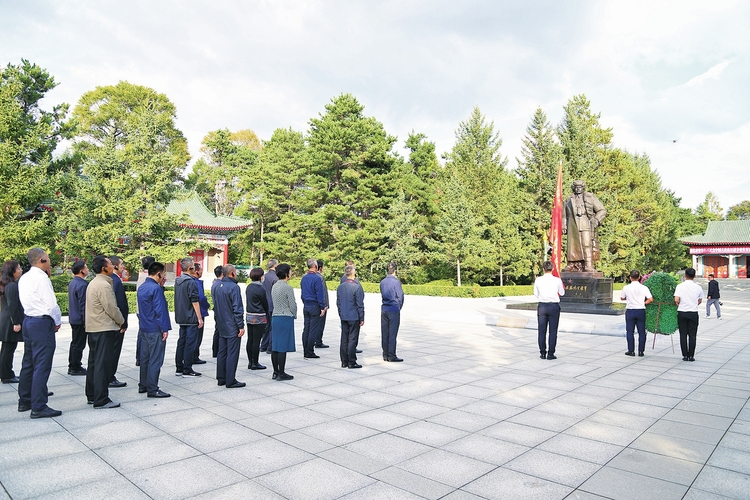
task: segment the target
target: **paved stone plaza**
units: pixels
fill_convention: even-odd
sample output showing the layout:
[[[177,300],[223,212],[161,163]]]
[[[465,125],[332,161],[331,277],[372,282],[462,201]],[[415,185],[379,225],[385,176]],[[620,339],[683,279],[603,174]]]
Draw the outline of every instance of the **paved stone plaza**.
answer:
[[[682,499],[750,498],[750,291],[722,291],[723,320],[701,318],[695,362],[682,362],[676,334],[674,354],[669,337],[659,337],[654,351],[650,335],[645,358],[625,357],[624,318],[563,315],[556,361],[539,360],[535,330],[494,325],[526,326],[533,312],[503,310],[505,302],[522,299],[454,299],[406,296],[398,352],[404,363],[383,363],[380,346],[378,295],[367,294],[360,371],[339,368],[337,316],[329,314],[320,360],[303,360],[300,346],[301,316],[296,325],[298,352],[290,355],[286,370],[296,378],[290,382],[271,381],[271,370],[249,372],[243,346],[238,380],[249,383],[243,390],[217,387],[214,360],[210,358],[211,321],[203,347],[202,379],[174,376],[175,331],[170,335],[160,387],[174,396],[167,399],[149,399],[137,393],[137,369],[134,365],[135,327],[128,331],[117,377],[129,386],[109,392],[122,408],[96,411],[86,404],[82,378],[66,375],[70,326],[61,328],[50,386],[50,406],[65,413],[56,419],[31,420],[28,413],[17,413],[16,385],[0,386],[0,498],[101,499],[231,499],[248,498],[271,499],[480,499]],[[20,370],[20,351],[13,367]],[[269,355],[260,360],[270,367]]]

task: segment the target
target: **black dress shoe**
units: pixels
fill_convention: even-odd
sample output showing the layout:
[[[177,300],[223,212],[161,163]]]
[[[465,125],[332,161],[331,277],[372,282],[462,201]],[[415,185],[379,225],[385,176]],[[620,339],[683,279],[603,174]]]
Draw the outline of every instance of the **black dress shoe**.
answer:
[[[625,355],[630,356],[635,356],[635,352],[633,351],[626,351]]]
[[[201,359],[198,359],[194,361],[193,364],[204,364],[208,363],[206,361]]]
[[[639,352],[638,355],[639,357],[643,357],[644,356],[644,352]]]
[[[16,376],[14,377],[0,380],[4,384],[8,384],[17,383],[19,382],[19,378]]]
[[[344,362],[341,363],[342,368],[346,368],[348,367],[348,363]]]
[[[225,386],[226,384],[226,382],[222,381],[217,381],[217,385],[220,386]]]
[[[135,361],[135,366],[139,367],[140,365],[140,361],[138,360]]]
[[[688,358],[688,361],[693,362],[695,361],[695,358],[691,356],[691,357]]]
[[[279,373],[277,377],[277,381],[281,381],[292,380],[294,377],[285,373]]]
[[[349,365],[348,367],[349,369],[362,368],[362,365],[356,363],[352,365]]]
[[[68,369],[68,375],[75,376],[84,376],[87,374],[87,370],[82,367],[78,369]]]
[[[122,382],[116,379],[114,379],[107,385],[111,388],[119,388],[126,387],[127,383],[126,382]]]
[[[48,391],[47,394],[48,397],[50,397],[54,395],[54,392],[50,391]]]
[[[276,380],[278,378],[278,374],[277,372],[273,372],[272,377],[273,380]]]
[[[314,353],[309,355],[304,355],[304,358],[309,359],[315,359],[320,358],[320,356]]]
[[[155,391],[157,392],[147,394],[147,397],[152,398],[166,398],[171,397],[171,394],[164,392],[160,390]]]
[[[355,353],[360,354],[364,351],[361,351],[363,350],[357,349],[356,348]]]
[[[31,409],[31,405],[26,403],[19,403],[18,406],[18,412],[25,412],[30,410]]]
[[[542,359],[546,359],[547,357],[546,353],[542,353],[541,355],[540,353],[540,358]]]
[[[34,419],[56,417],[62,415],[62,411],[56,410],[46,407],[42,410],[38,411],[31,411],[30,418]]]
[[[139,386],[138,393],[141,394],[148,392],[146,388],[140,388]]]
[[[558,358],[553,354],[549,354],[548,352],[547,357],[548,360],[554,360]]]
[[[256,364],[254,369],[257,370],[262,370],[266,369],[266,366],[260,364]]]
[[[188,372],[184,372],[184,370],[182,374],[183,376],[194,377],[200,377],[202,374],[199,372],[197,372],[192,370]]]
[[[315,344],[314,347],[317,348],[329,348],[329,345],[324,344],[320,343],[322,344]]]
[[[403,362],[403,359],[394,356],[387,359],[388,362]]]
[[[244,382],[235,381],[235,382],[226,385],[226,388],[241,388],[246,386],[246,383]]]
[[[688,361],[688,356],[683,356],[683,361]]]
[[[383,361],[388,361],[387,356],[385,355],[383,355]]]

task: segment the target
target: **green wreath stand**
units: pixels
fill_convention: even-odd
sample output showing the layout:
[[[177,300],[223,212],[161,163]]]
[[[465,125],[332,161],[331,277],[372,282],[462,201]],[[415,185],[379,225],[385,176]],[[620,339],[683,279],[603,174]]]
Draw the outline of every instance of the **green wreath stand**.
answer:
[[[678,329],[677,318],[677,306],[674,301],[674,292],[678,282],[671,274],[658,272],[650,275],[643,284],[649,289],[653,297],[654,301],[646,306],[646,329],[654,334],[652,349],[655,349],[656,334],[671,335]],[[672,337],[672,348],[674,353],[674,340]]]

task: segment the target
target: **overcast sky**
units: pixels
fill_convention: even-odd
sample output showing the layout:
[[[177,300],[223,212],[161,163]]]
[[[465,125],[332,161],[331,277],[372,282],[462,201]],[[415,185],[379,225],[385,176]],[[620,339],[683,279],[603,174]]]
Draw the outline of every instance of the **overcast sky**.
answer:
[[[452,147],[457,126],[477,105],[498,130],[510,167],[515,167],[525,130],[536,108],[542,106],[554,126],[560,121],[564,104],[575,94],[586,94],[604,126],[613,128],[615,146],[649,155],[665,186],[681,197],[683,207],[696,207],[712,189],[725,209],[750,196],[750,2],[738,1],[466,1],[143,1],[74,1],[0,0],[0,64],[19,63],[22,57],[47,69],[59,84],[42,104],[47,107],[63,101],[74,105],[84,92],[123,80],[153,88],[167,95],[177,106],[178,126],[188,138],[193,160],[198,159],[201,140],[209,130],[252,128],[261,139],[268,139],[277,127],[305,130],[333,96],[349,91],[398,139],[397,152],[404,154],[403,143],[411,129],[426,134],[441,154]]]

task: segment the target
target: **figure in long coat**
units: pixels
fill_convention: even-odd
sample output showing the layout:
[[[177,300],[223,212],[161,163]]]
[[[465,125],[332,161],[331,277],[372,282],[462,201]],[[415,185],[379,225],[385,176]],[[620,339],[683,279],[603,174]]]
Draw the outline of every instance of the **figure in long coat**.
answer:
[[[563,234],[567,234],[567,267],[562,271],[571,272],[595,272],[594,262],[599,260],[600,256],[598,237],[598,228],[606,214],[606,209],[594,194],[585,191],[586,185],[584,181],[577,180],[572,183],[573,194],[565,201],[565,215],[563,219]]]

